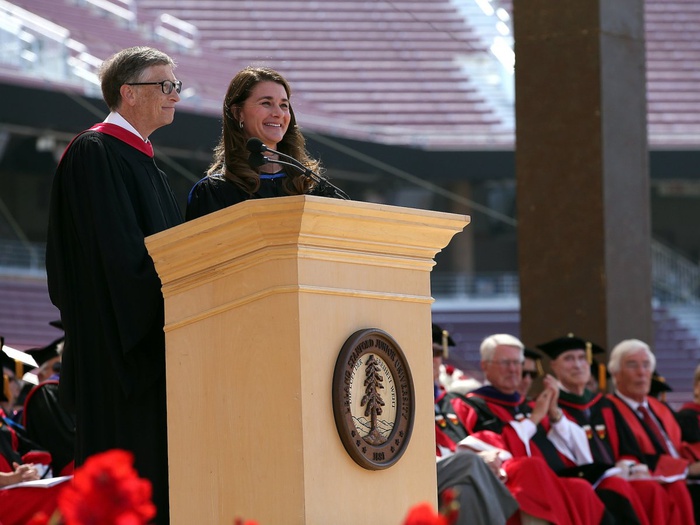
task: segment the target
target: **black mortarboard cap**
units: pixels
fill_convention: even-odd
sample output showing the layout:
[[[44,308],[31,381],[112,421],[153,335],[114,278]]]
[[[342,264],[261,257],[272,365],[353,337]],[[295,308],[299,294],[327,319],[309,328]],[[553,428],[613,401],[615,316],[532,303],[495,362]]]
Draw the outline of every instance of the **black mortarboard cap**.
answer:
[[[442,346],[443,350],[443,357],[447,358],[449,354],[449,346],[455,346],[455,342],[450,336],[448,331],[443,329],[438,325],[432,322],[432,338],[433,344],[437,344]]]
[[[0,363],[3,368],[7,368],[13,371],[15,377],[21,380],[26,372],[36,368],[34,359],[20,351],[4,345],[4,338],[0,337]],[[3,371],[2,378],[3,378],[2,389],[0,393],[0,401],[8,401],[10,396],[9,383],[9,378]]]
[[[558,356],[567,351],[580,349],[586,351],[589,363],[591,363],[593,354],[606,353],[603,348],[591,342],[571,334],[570,334],[536,346],[540,349],[552,359],[556,359]]]
[[[654,370],[651,381],[651,385],[649,395],[653,397],[657,397],[660,393],[672,391],[674,390],[668,385],[664,377],[660,375]]]
[[[10,347],[3,344],[2,349],[0,352],[0,362],[2,366],[13,371],[17,379],[21,379],[25,373],[35,368],[36,368],[36,362],[33,357],[23,352]]]
[[[531,349],[525,346],[524,351],[524,356],[525,358],[529,358],[535,360],[540,360],[542,359],[542,355],[538,352]]]
[[[527,347],[524,347],[524,357],[527,358],[532,359],[535,361],[539,376],[544,376],[544,372],[542,364],[542,355],[538,352]]]
[[[57,320],[51,321],[48,323],[52,326],[61,330],[65,330],[64,329],[61,318]]]
[[[33,357],[36,362],[39,366],[53,358],[61,356],[62,347],[65,337],[62,336],[43,347],[29,349],[24,352]]]

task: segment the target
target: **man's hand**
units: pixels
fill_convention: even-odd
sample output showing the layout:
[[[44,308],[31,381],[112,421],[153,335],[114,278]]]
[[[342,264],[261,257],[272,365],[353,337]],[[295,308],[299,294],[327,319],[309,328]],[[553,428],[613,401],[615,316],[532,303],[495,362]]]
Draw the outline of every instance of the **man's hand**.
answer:
[[[33,464],[23,464],[21,465],[13,462],[14,471],[10,473],[0,472],[0,486],[7,486],[26,481],[30,481],[40,479],[37,471]]]
[[[499,451],[483,451],[476,454],[481,457],[492,472],[500,481],[505,481],[506,476],[505,472],[502,467],[503,463],[499,456]]]

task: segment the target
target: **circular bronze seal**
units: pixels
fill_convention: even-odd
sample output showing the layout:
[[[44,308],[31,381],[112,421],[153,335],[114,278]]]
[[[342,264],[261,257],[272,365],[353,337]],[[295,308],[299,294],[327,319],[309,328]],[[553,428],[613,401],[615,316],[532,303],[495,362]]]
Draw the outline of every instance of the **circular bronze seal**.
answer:
[[[344,446],[354,461],[364,468],[371,470],[385,469],[397,462],[404,452],[411,436],[415,412],[414,386],[410,370],[402,350],[390,335],[376,328],[358,330],[344,343],[336,362],[333,381],[333,409],[337,429]]]

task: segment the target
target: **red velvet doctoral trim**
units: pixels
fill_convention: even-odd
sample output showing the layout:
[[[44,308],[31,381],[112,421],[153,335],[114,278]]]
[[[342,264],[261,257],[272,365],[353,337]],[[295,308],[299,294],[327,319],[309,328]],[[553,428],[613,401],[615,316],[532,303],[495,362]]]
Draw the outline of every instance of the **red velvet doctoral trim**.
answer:
[[[114,137],[126,143],[152,158],[154,155],[152,144],[150,142],[146,143],[139,137],[133,133],[115,124],[102,122],[91,127],[90,130],[97,131]]]
[[[676,450],[679,451],[681,446],[681,429],[670,409],[660,401],[653,397],[649,396],[647,399],[648,403],[654,414],[662,424],[668,436]]]

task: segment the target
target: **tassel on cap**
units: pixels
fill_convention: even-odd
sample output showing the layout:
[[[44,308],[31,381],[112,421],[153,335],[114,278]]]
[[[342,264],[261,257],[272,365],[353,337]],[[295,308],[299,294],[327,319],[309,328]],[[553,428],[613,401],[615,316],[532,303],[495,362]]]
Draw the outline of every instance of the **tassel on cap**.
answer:
[[[441,347],[443,356],[446,359],[449,355],[449,346],[455,346],[455,342],[450,336],[448,331],[443,329],[438,325],[432,322],[432,337],[434,355],[438,344]],[[437,355],[433,356],[437,357]]]
[[[564,352],[572,350],[585,350],[587,362],[592,365],[594,354],[601,354],[606,353],[604,349],[596,344],[586,340],[571,333],[548,342],[536,346],[552,359],[555,359]]]
[[[598,364],[598,378],[599,390],[603,392],[607,390],[607,372],[605,364]]]

